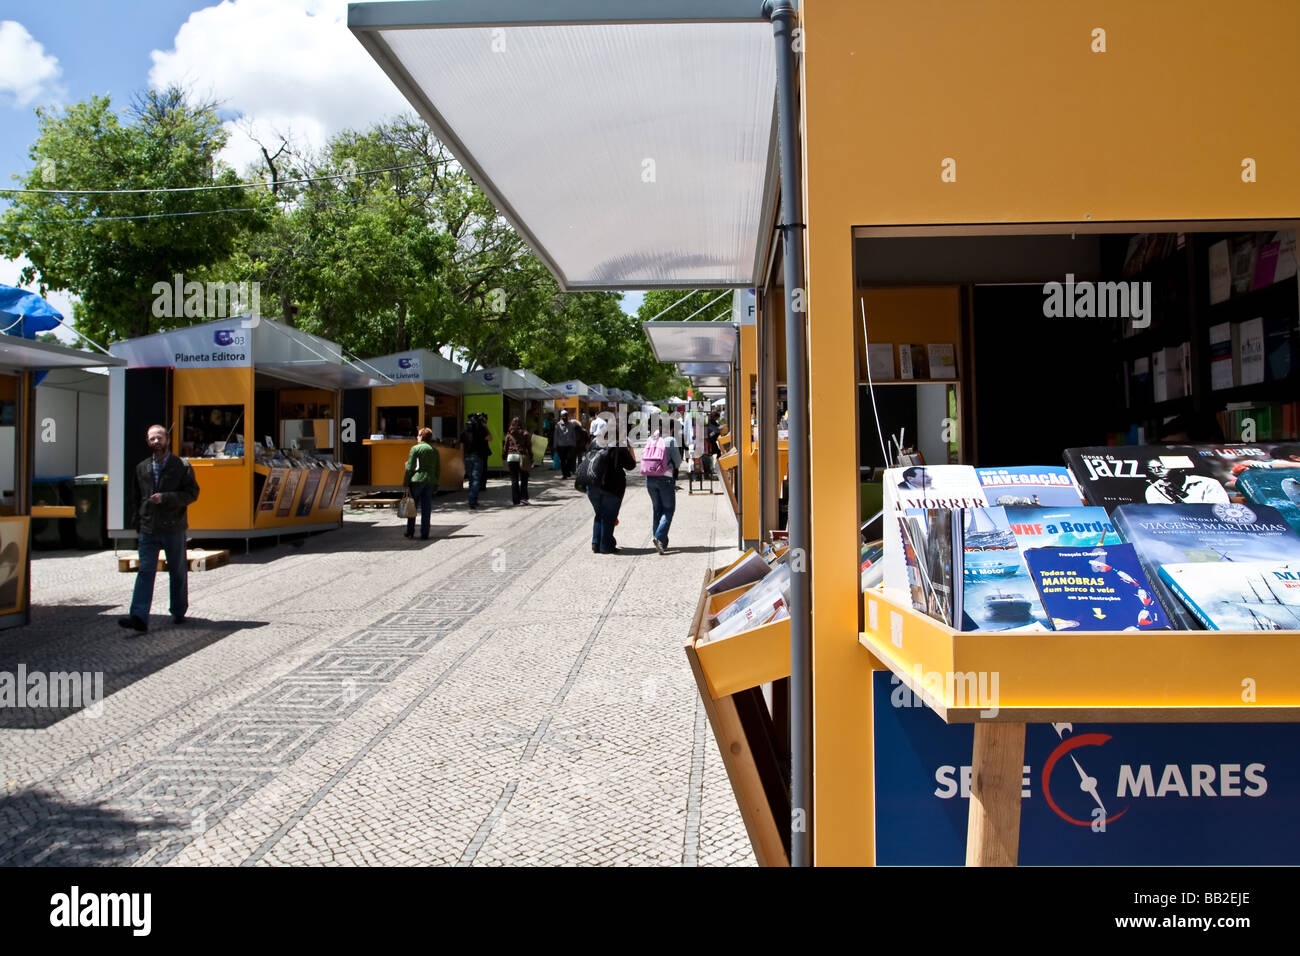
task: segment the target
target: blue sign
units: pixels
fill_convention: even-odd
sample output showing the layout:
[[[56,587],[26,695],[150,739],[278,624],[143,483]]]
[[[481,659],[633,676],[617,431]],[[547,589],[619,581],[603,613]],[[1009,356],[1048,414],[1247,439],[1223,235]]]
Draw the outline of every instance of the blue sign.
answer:
[[[1300,728],[1289,724],[1032,724],[1027,727],[1019,851],[1020,865],[1294,865],[1300,862],[1300,761],[1297,756]],[[973,731],[970,725],[946,725],[888,671],[874,674],[876,852],[878,865],[962,865],[965,855]]]
[[[398,367],[404,369],[408,369],[412,367],[412,359],[408,357],[398,358]]]
[[[226,347],[232,345],[234,340],[234,335],[233,331],[224,329],[213,331],[215,345]]]

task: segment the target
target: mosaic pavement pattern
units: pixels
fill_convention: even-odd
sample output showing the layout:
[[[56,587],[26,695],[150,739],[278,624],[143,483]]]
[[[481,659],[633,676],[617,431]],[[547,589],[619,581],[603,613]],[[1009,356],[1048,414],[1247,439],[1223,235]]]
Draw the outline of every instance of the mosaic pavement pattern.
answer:
[[[38,553],[33,564],[34,621],[28,628],[0,633],[0,670],[102,672],[106,696],[99,707],[31,708],[0,713],[0,865],[753,865],[752,853],[681,647],[704,569],[734,558],[735,523],[721,496],[679,494],[670,556],[659,556],[650,545],[650,505],[642,484],[632,481],[620,518],[620,556],[590,553],[590,505],[556,477],[541,472],[531,506],[512,510],[502,481],[490,484],[482,512],[467,512],[463,494],[437,498],[431,542],[407,541],[395,516],[353,513],[340,531],[235,555],[230,566],[190,576],[192,623],[177,628],[164,616],[166,587],[160,578],[149,635],[128,641],[114,622],[128,600],[132,576],[115,572],[111,554]]]

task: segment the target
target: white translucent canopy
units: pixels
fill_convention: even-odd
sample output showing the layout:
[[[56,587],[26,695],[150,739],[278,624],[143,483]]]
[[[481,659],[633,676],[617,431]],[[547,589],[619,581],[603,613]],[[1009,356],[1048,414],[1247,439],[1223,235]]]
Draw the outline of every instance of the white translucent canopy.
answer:
[[[762,17],[762,0],[562,0],[541,4],[510,0],[441,0],[437,2],[363,3],[350,6],[349,27],[429,125],[547,264],[563,288],[641,289],[659,287],[736,287],[757,285],[775,191],[775,57],[772,25]]]
[[[657,360],[661,362],[731,362],[735,358],[737,339],[736,327],[729,322],[688,322],[645,322],[643,326]]]

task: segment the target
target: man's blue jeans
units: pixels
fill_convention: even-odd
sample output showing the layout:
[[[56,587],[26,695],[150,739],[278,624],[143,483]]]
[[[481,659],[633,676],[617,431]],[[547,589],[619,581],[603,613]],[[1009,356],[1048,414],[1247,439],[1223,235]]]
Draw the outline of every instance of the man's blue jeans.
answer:
[[[615,546],[614,533],[622,498],[593,486],[588,488],[587,494],[593,508],[594,513],[592,546],[601,553],[611,553]]]
[[[676,486],[671,476],[646,476],[646,485],[652,504],[652,537],[659,540],[666,548],[668,544],[668,535],[675,508],[675,496]]]
[[[465,471],[469,487],[469,503],[472,507],[477,504],[478,498],[483,485],[485,462],[482,457],[467,454],[464,458]]]
[[[159,533],[140,533],[138,543],[139,567],[129,614],[147,622],[152,602],[159,549],[166,555],[170,581],[170,613],[174,616],[184,616],[188,608],[187,586],[186,531]]]

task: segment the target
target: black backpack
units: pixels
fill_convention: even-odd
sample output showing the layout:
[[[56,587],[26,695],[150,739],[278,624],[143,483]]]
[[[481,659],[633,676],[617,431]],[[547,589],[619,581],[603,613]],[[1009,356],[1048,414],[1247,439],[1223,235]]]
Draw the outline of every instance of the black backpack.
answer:
[[[585,492],[590,487],[602,487],[605,479],[607,455],[608,449],[602,446],[592,446],[579,462],[575,471],[574,486],[576,490]]]

